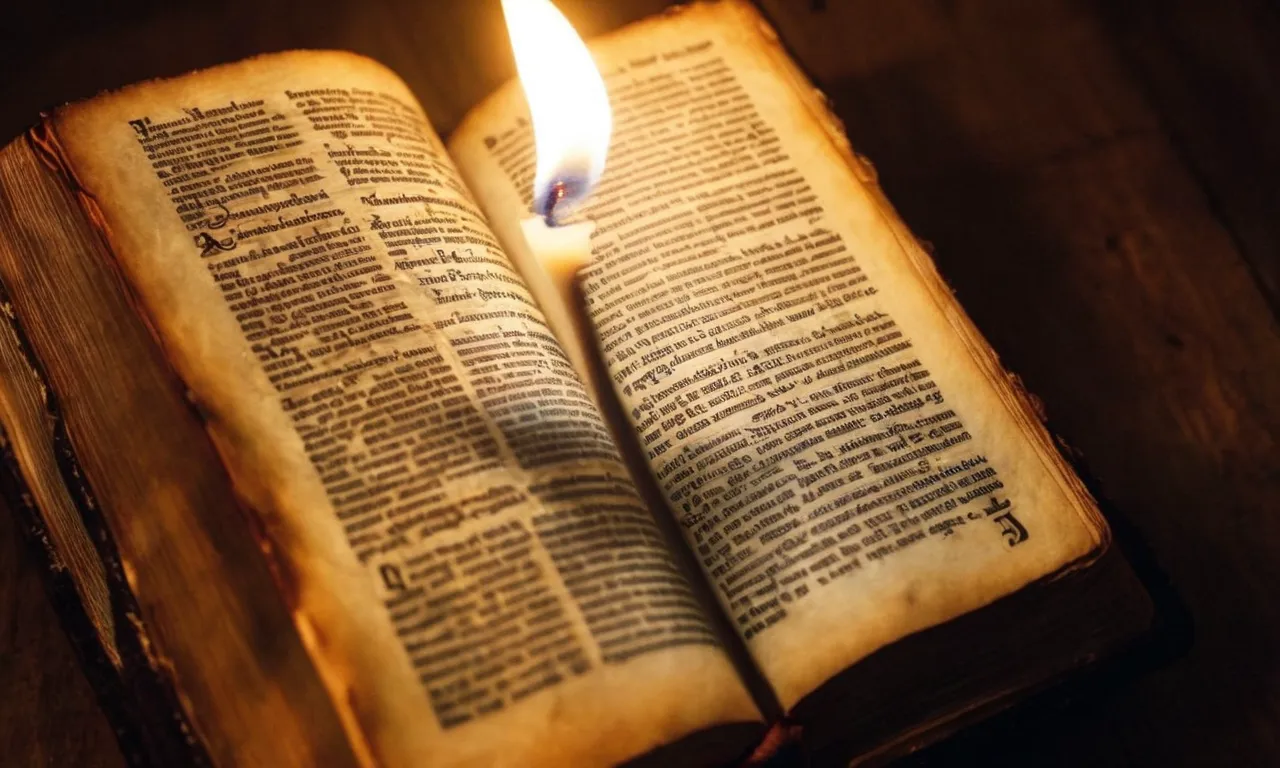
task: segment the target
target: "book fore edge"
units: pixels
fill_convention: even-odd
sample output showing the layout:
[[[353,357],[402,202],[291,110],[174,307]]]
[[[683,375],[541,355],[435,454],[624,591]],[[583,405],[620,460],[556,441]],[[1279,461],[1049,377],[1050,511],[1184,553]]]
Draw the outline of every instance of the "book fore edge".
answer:
[[[3,319],[30,371],[44,391],[44,406],[52,437],[54,459],[62,481],[104,567],[114,625],[115,654],[104,647],[77,590],[73,575],[60,561],[39,508],[4,425],[0,424],[0,491],[18,521],[31,554],[40,562],[45,590],[116,737],[126,763],[133,768],[182,764],[200,768],[213,768],[206,745],[191,724],[186,703],[175,684],[170,663],[156,653],[112,533],[79,462],[55,393],[12,307],[7,286],[0,279],[0,304],[6,308]]]

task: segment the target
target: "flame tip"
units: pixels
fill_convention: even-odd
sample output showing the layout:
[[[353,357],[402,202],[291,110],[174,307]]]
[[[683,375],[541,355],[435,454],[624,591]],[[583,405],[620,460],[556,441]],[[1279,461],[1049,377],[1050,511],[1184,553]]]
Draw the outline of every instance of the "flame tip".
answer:
[[[613,128],[608,96],[601,74],[584,42],[551,0],[502,0],[517,66],[529,105],[537,155],[533,209],[554,225],[559,206],[571,207],[584,200],[603,173]]]

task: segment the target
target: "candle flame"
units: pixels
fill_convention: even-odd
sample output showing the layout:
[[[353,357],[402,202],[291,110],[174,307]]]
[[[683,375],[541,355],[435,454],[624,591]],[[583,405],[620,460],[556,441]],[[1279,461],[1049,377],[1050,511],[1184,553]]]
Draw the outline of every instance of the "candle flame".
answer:
[[[530,107],[537,155],[537,166],[534,184],[534,210],[553,224],[559,211],[583,202],[603,173],[612,132],[612,114],[603,79],[584,42],[550,0],[503,0],[502,4],[512,42],[517,68]]]

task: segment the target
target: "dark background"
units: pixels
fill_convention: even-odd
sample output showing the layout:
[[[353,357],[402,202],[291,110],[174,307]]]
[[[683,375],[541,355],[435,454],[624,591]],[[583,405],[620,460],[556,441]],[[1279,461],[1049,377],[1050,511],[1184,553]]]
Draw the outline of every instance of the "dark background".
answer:
[[[856,147],[877,164],[887,193],[919,236],[935,244],[940,268],[1007,365],[1042,397],[1057,428],[1076,445],[1187,607],[1196,627],[1189,651],[1134,680],[1124,673],[1081,694],[978,729],[929,754],[929,763],[1105,765],[1280,765],[1280,332],[1280,10],[1272,0],[768,0],[762,3],[790,47],[833,99]],[[7,4],[0,30],[0,142],[17,135],[44,108],[105,89],[266,51],[300,47],[341,47],[372,55],[402,73],[443,134],[512,70],[497,0],[139,0],[123,3],[55,1]],[[0,514],[0,759],[6,765],[119,766],[122,759],[41,589],[39,575],[9,515]],[[561,0],[560,5],[586,35],[659,11],[666,2]]]

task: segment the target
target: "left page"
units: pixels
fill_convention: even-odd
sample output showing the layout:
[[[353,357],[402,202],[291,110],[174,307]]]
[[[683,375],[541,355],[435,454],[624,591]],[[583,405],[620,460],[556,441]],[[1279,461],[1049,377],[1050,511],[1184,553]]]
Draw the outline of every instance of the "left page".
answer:
[[[391,72],[363,58],[335,52],[273,55],[173,80],[139,86],[58,112],[53,125],[60,151],[111,246],[126,283],[197,408],[243,502],[253,515],[300,634],[341,715],[358,758],[375,765],[607,764],[624,760],[716,725],[756,722],[759,715],[631,482],[605,427],[407,88]]]

